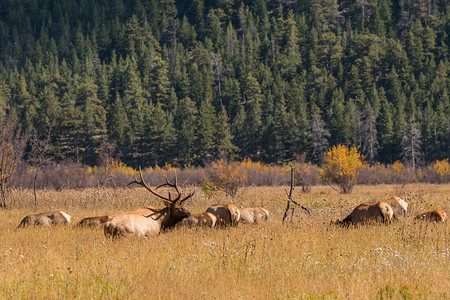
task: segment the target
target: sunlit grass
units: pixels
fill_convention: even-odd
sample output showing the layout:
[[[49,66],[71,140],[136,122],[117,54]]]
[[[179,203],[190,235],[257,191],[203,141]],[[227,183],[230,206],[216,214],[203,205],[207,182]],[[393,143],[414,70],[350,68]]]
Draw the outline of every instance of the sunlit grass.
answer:
[[[258,187],[242,190],[234,203],[238,206],[264,206],[270,210],[270,221],[262,225],[241,225],[236,228],[191,230],[182,228],[150,238],[128,238],[116,240],[106,239],[101,228],[95,229],[69,227],[15,229],[26,214],[53,209],[60,209],[72,215],[75,223],[84,217],[112,213],[146,204],[161,204],[142,189],[40,191],[38,208],[34,208],[33,191],[13,191],[9,198],[15,207],[0,212],[0,298],[79,299],[99,298],[142,299],[152,298],[265,299],[293,298],[308,299],[446,299],[450,297],[449,269],[450,253],[448,233],[448,224],[439,225],[412,221],[413,214],[432,208],[441,208],[449,211],[450,185],[411,185],[402,190],[400,186],[357,186],[351,195],[341,195],[326,187],[314,187],[311,194],[295,193],[295,199],[311,209],[312,217],[297,209],[293,222],[281,224],[286,198],[283,187]],[[344,228],[328,225],[331,219],[344,218],[359,202],[385,199],[398,194],[410,203],[411,215],[403,221],[391,224]],[[231,201],[223,195],[210,199],[199,191],[188,206],[192,212],[204,211],[210,204]]]

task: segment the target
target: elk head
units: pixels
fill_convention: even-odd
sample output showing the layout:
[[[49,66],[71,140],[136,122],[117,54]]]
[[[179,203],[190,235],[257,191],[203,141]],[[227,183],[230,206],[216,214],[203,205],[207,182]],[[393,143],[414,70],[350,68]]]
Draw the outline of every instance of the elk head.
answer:
[[[135,180],[131,182],[126,186],[133,184],[137,184],[142,186],[155,196],[163,200],[163,201],[166,206],[167,207],[162,210],[158,212],[163,213],[159,215],[163,218],[161,225],[163,229],[172,227],[183,219],[190,216],[190,212],[181,205],[195,194],[195,190],[188,195],[182,198],[182,193],[178,187],[176,173],[173,184],[168,181],[167,177],[165,178],[166,182],[158,186],[155,190],[151,189],[149,185],[144,181],[141,169],[140,167],[139,169],[140,178],[138,179],[135,175]],[[168,197],[165,197],[155,191],[161,188],[166,186],[175,189],[177,195],[172,201],[172,194],[168,191]],[[145,217],[150,217],[154,215],[152,214]]]

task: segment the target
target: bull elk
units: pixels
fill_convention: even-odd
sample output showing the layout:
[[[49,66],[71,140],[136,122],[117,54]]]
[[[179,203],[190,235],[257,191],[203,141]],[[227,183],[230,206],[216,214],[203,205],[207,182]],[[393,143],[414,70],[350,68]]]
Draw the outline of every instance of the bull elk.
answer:
[[[415,219],[420,220],[433,221],[438,223],[442,223],[446,222],[447,218],[447,213],[446,215],[445,211],[438,209],[435,210],[426,212],[416,215]]]
[[[174,188],[177,193],[176,198],[172,200],[172,196],[169,191],[168,197],[164,197],[156,192],[144,181],[141,169],[139,169],[140,179],[138,180],[136,176],[134,181],[130,182],[127,186],[134,184],[141,185],[153,195],[163,200],[166,207],[162,208],[158,208],[151,206],[140,208],[134,211],[122,212],[114,215],[105,223],[104,230],[105,235],[115,237],[132,235],[137,236],[149,236],[158,234],[162,230],[167,229],[172,227],[183,219],[189,217],[190,213],[186,208],[182,207],[183,203],[194,195],[195,190],[182,199],[182,194],[178,187],[176,174],[174,184],[169,183],[167,179],[165,183],[157,187],[155,190],[165,186],[170,188]]]
[[[81,220],[78,224],[78,226],[95,227],[97,227],[101,225],[106,223],[111,217],[112,216],[104,215],[106,216],[87,217]]]
[[[240,212],[238,208],[234,205],[232,204],[225,204],[221,205],[216,205],[209,207],[206,211],[216,216],[217,220],[217,225],[225,227],[226,226],[235,226],[239,223],[240,217]]]
[[[46,212],[38,214],[34,214],[26,216],[20,223],[17,228],[22,228],[30,225],[41,226],[48,226],[62,224],[68,224],[71,219],[70,215],[62,211],[54,211],[50,212]]]
[[[191,228],[196,227],[214,227],[217,221],[217,220],[216,216],[211,213],[207,212],[191,215],[189,217],[185,218],[176,225],[180,226],[189,227]]]
[[[254,223],[259,223],[264,222],[268,219],[269,215],[269,211],[266,209],[262,207],[251,207],[249,208],[244,208],[240,210],[240,222],[253,224]]]
[[[361,223],[365,223],[371,221],[377,221],[390,222],[393,217],[393,210],[389,204],[385,202],[382,201],[374,203],[363,203],[356,207],[346,218],[341,221],[337,221],[334,223],[341,225],[347,225],[351,224],[356,225]]]

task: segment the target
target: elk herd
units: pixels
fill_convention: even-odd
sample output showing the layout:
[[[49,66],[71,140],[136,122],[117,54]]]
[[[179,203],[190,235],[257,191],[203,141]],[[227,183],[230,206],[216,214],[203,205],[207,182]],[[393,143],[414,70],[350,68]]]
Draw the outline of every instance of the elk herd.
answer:
[[[262,207],[239,208],[232,204],[213,205],[204,212],[192,214],[184,207],[183,203],[194,196],[196,190],[184,196],[178,185],[176,175],[172,184],[166,177],[166,182],[153,189],[145,182],[141,170],[139,170],[139,180],[136,176],[127,186],[135,184],[143,187],[152,194],[163,201],[164,207],[145,206],[132,211],[121,212],[116,214],[84,218],[76,225],[80,226],[95,227],[103,226],[105,235],[110,237],[133,236],[148,236],[155,235],[164,230],[176,227],[219,227],[236,226],[240,223],[258,224],[267,221],[270,212]],[[330,223],[346,226],[362,224],[373,221],[378,222],[390,222],[394,219],[400,219],[406,216],[409,205],[402,199],[398,197],[393,197],[384,201],[363,203],[359,205],[345,218]],[[18,228],[34,225],[47,226],[70,223],[72,217],[63,211],[54,211],[26,216],[19,224]],[[418,214],[414,219],[442,223],[447,220],[447,214],[442,210],[439,209]],[[167,196],[163,196],[158,190],[166,186],[169,191]],[[174,196],[169,190],[174,190]]]

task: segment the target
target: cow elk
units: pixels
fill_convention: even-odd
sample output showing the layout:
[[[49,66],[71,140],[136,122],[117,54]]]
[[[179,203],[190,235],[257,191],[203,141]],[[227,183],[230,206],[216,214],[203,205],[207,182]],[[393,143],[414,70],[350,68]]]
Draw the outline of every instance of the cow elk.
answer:
[[[406,217],[406,216],[408,209],[408,203],[399,197],[397,197],[395,196],[383,201],[390,205],[393,210],[395,219],[399,219],[401,217]]]
[[[346,218],[341,221],[337,221],[334,223],[341,225],[345,225],[347,226],[351,224],[355,225],[372,221],[390,222],[393,217],[393,210],[390,205],[385,202],[381,201],[382,202],[370,203],[363,203],[356,207]]]
[[[78,226],[93,227],[97,227],[101,225],[106,223],[111,217],[112,216],[104,215],[106,216],[87,217],[81,220],[78,224]]]
[[[248,208],[244,208],[240,210],[240,222],[245,223],[253,224],[254,223],[259,223],[267,221],[267,220],[269,216],[269,211],[266,209],[262,207],[252,207]]]
[[[240,217],[240,212],[238,208],[234,205],[232,204],[225,204],[221,205],[216,205],[209,207],[206,211],[216,216],[217,220],[216,224],[223,227],[230,226],[235,226],[239,223]]]
[[[382,201],[385,202],[390,205],[393,211],[393,217],[394,219],[398,219],[406,216],[408,208],[408,203],[399,197],[395,197],[397,196]],[[371,205],[376,203],[378,202],[369,202],[371,203],[366,203]]]
[[[416,215],[415,219],[420,220],[433,221],[438,223],[442,223],[446,222],[447,218],[447,213],[446,215],[445,211],[438,209],[435,210],[426,212]]]
[[[54,211],[50,212],[46,212],[38,214],[34,214],[26,216],[20,223],[17,228],[21,228],[32,225],[39,226],[48,226],[62,224],[68,224],[71,219],[70,215],[62,211]]]
[[[217,220],[216,216],[211,213],[207,212],[202,212],[204,213],[195,214],[183,219],[182,221],[177,224],[177,226],[181,226],[193,228],[196,227],[214,227],[216,224]]]
[[[183,219],[189,217],[190,213],[186,208],[182,207],[183,203],[194,195],[195,190],[182,199],[182,194],[177,184],[177,178],[175,174],[175,184],[170,184],[166,177],[166,183],[159,186],[154,190],[144,181],[141,169],[139,169],[140,179],[136,177],[134,181],[130,182],[127,186],[134,184],[141,185],[153,195],[163,200],[166,207],[162,208],[158,208],[151,206],[142,207],[134,211],[122,212],[114,215],[105,223],[104,230],[105,235],[114,237],[127,236],[149,236],[158,234],[162,230],[171,228]],[[155,191],[164,186],[175,189],[177,195],[172,201],[172,195],[169,190],[168,197],[164,197]]]

